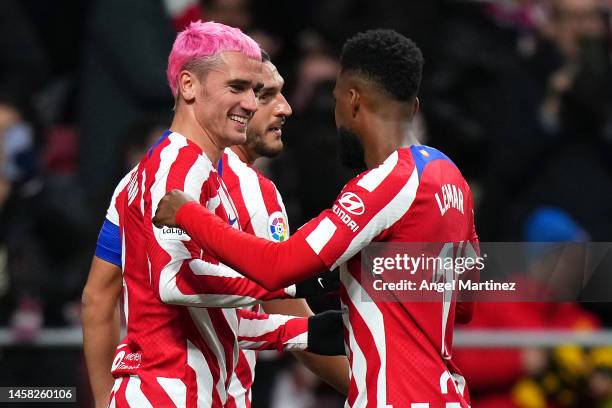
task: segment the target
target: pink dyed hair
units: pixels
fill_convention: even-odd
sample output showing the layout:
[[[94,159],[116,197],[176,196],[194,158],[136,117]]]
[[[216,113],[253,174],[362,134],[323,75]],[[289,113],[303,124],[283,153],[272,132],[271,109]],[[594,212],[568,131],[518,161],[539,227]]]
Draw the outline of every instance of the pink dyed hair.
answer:
[[[179,75],[186,65],[195,60],[207,58],[226,51],[234,51],[241,52],[250,58],[261,60],[261,51],[259,45],[251,38],[245,34],[240,29],[214,22],[207,22],[197,21],[191,23],[186,29],[179,33],[174,43],[168,60],[167,79],[173,95],[177,97]]]

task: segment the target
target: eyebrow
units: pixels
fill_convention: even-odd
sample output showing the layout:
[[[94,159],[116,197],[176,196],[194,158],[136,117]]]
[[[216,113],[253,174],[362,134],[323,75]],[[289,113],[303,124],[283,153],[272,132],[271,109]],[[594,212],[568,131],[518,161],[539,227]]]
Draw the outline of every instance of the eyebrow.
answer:
[[[262,93],[275,92],[280,92],[280,91],[282,87],[278,86],[263,86],[261,90]]]
[[[227,81],[227,84],[232,85],[236,85],[240,86],[247,87],[251,86],[252,82],[253,81],[248,80],[238,79],[231,79]]]

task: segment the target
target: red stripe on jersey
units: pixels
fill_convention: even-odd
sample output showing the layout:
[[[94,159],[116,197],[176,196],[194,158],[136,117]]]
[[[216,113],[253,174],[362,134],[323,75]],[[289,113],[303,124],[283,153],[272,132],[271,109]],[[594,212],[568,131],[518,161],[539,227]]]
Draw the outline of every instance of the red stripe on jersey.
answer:
[[[235,329],[231,326],[223,312],[235,314],[234,310],[215,308],[209,309],[209,313],[213,327],[223,347],[226,362],[225,381],[225,387],[227,388],[233,371],[235,366],[234,357],[234,353],[233,355],[236,339]]]
[[[131,377],[126,377],[122,379],[119,389],[116,392],[114,396],[115,400],[115,406],[118,408],[126,407],[130,407],[126,399],[125,393],[126,393],[127,384],[130,378]]]
[[[240,350],[239,354],[238,363],[235,372],[239,382],[245,390],[244,398],[244,402],[247,407],[250,407],[251,404],[249,396],[250,392],[249,391],[252,385],[254,378],[253,380],[252,369],[255,367],[252,367],[247,359],[245,354],[243,350]]]

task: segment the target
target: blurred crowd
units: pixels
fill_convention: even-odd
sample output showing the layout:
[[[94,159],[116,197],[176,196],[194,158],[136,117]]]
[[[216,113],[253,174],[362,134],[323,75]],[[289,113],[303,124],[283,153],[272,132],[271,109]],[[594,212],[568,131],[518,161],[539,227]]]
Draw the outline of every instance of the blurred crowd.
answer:
[[[242,28],[262,45],[287,81],[284,92],[294,111],[284,130],[285,151],[276,159],[258,165],[275,182],[284,198],[293,229],[328,207],[352,173],[339,166],[332,94],[340,48],[347,36],[368,28],[393,28],[417,41],[427,59],[420,96],[422,111],[412,129],[423,143],[439,148],[452,158],[470,182],[477,204],[476,220],[481,241],[612,241],[612,121],[611,18],[612,2],[601,0],[510,0],[488,1],[450,0],[348,0],[293,2],[277,0],[3,0],[0,12],[0,327],[9,327],[23,342],[33,338],[41,327],[78,325],[80,296],[99,229],[114,186],[169,124],[173,103],[165,77],[167,57],[177,31],[195,19],[213,20]],[[464,361],[475,407],[612,407],[612,350],[604,348],[589,350],[570,348],[497,351],[494,358],[484,350],[459,350],[457,359]],[[288,357],[271,356],[259,365],[253,407],[340,407],[342,399]],[[605,304],[551,306],[490,304],[477,311],[474,326],[482,328],[555,328],[592,329],[611,325],[612,309]],[[27,374],[2,363],[0,382],[27,380]],[[335,307],[336,300],[330,297],[312,300],[314,310]],[[532,235],[532,231],[565,231],[556,235]],[[543,210],[557,215],[538,219]]]

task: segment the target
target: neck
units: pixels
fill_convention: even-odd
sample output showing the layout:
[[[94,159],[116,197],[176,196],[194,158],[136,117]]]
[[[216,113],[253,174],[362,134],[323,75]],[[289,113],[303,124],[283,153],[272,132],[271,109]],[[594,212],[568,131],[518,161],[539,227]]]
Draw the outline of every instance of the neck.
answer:
[[[362,134],[362,141],[365,153],[365,163],[369,169],[377,167],[385,161],[393,152],[406,145],[419,144],[411,131],[411,123],[409,120],[378,116],[371,120]]]
[[[224,149],[207,130],[202,127],[195,118],[192,111],[187,109],[182,109],[178,106],[169,130],[179,133],[200,147],[200,148],[212,163],[216,163],[219,159]]]
[[[243,162],[251,166],[259,156],[257,155],[245,145],[235,145],[230,148],[239,158]]]

